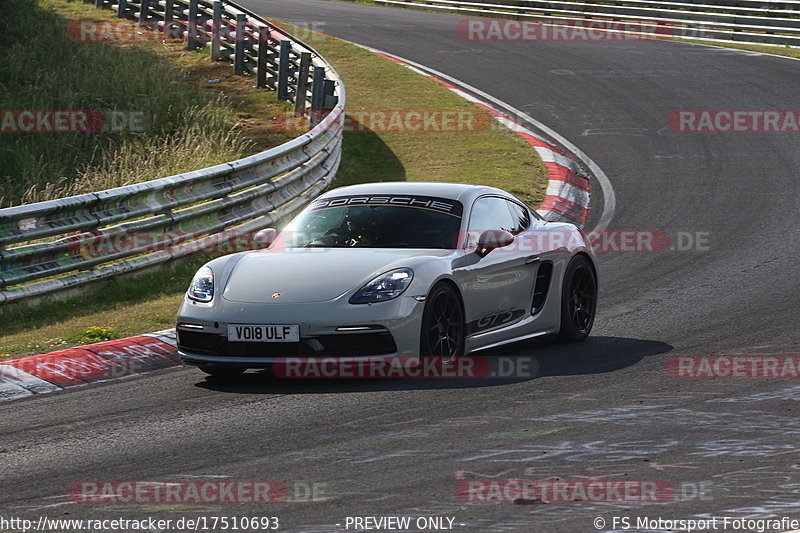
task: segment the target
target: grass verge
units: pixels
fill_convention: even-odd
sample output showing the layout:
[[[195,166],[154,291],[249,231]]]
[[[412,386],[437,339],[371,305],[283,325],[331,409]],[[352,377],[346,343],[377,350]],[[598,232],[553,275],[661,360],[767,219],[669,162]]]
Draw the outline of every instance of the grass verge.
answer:
[[[208,53],[189,51],[181,44],[145,38],[151,33],[140,32],[141,42],[81,41],[70,28],[70,21],[105,20],[112,24],[130,24],[115,18],[112,10],[97,9],[78,0],[4,0],[5,31],[0,36],[4,52],[0,57],[0,99],[4,110],[72,110],[99,113],[105,119],[100,132],[59,132],[17,133],[7,126],[0,134],[0,207],[41,201],[140,182],[233,160],[285,142],[291,135],[271,128],[268,119],[255,124],[248,117],[275,115],[287,107],[271,93],[250,91],[251,80],[233,77],[230,65],[209,62]]]
[[[752,44],[746,43],[735,43],[711,41],[706,41],[690,39],[672,38],[671,40],[693,44],[699,44],[725,48],[737,49],[756,52],[760,53],[800,59],[800,48],[794,48],[786,46]]]
[[[422,132],[402,131],[350,131],[345,133],[343,167],[339,172],[333,187],[368,181],[387,181],[394,180],[455,182],[490,185],[504,189],[535,205],[541,201],[547,178],[546,171],[535,153],[520,137],[497,125],[486,112],[451,92],[436,82],[384,58],[337,39],[319,36],[309,39],[309,44],[319,50],[334,66],[343,77],[347,88],[347,112],[355,121],[367,113],[397,110],[422,112],[427,111],[471,114],[471,130],[429,131]],[[364,119],[359,122],[365,127],[386,125],[387,121]]]
[[[350,44],[332,38],[315,35],[306,40],[334,65],[346,83],[348,112],[401,110],[476,113],[476,124],[492,126],[469,131],[425,132],[382,131],[378,128],[345,132],[343,163],[333,187],[372,181],[451,181],[492,185],[503,188],[536,205],[542,199],[547,180],[546,170],[536,154],[522,139],[507,130],[495,126],[484,112],[435,82],[393,62]],[[173,319],[192,274],[210,256],[197,256],[178,262],[170,268],[130,278],[113,279],[88,286],[82,297],[33,305],[19,304],[0,307],[0,359],[34,354],[81,344],[84,338],[100,335],[104,338],[120,338],[174,326]]]

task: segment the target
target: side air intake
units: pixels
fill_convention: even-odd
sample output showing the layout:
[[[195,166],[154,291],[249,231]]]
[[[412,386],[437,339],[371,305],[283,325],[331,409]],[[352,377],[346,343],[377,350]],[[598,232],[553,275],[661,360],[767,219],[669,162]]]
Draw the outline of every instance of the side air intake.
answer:
[[[549,289],[553,270],[553,262],[543,262],[539,267],[534,288],[531,313],[533,315],[537,314],[544,306]]]

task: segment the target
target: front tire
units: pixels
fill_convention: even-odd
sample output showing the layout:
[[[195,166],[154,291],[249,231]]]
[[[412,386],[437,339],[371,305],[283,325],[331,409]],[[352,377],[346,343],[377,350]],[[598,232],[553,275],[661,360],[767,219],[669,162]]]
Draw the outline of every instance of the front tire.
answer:
[[[439,283],[432,289],[427,298],[423,313],[420,340],[420,355],[428,357],[437,357],[450,362],[464,353],[465,337],[464,313],[458,293],[449,283]]]
[[[597,298],[597,280],[592,266],[587,258],[581,254],[573,258],[568,265],[563,279],[561,303],[561,326],[558,335],[558,339],[563,342],[581,342],[587,338],[592,328],[596,312]]]

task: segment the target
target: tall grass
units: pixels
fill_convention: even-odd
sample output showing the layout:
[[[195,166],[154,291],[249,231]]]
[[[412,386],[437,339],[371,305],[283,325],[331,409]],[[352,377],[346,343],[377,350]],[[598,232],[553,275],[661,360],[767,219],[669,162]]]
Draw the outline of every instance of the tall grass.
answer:
[[[186,84],[186,71],[154,49],[162,44],[128,45],[72,41],[67,32],[68,20],[56,11],[67,5],[86,10],[81,1],[49,0],[3,0],[4,26],[0,33],[0,110],[96,110],[108,117],[112,111],[143,113],[148,118],[146,131],[83,133],[0,133],[0,207],[55,198],[143,181],[236,159],[247,154],[247,144],[236,127],[235,113],[226,102],[203,91],[195,84]],[[96,19],[113,17],[111,11],[98,11],[90,16]]]

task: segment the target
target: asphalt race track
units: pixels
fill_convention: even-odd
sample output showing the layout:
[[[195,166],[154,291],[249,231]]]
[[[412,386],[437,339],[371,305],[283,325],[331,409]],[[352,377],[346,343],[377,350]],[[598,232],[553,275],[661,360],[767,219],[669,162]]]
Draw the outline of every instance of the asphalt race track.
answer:
[[[798,133],[676,133],[667,128],[667,116],[674,110],[800,109],[800,62],[727,49],[660,41],[582,42],[468,42],[457,37],[455,16],[314,0],[246,0],[244,5],[267,17],[312,25],[325,33],[394,53],[456,77],[522,110],[577,145],[603,169],[613,184],[618,204],[609,229],[666,232],[677,249],[654,253],[601,253],[601,306],[591,339],[574,347],[530,341],[494,355],[536,358],[537,377],[511,380],[285,382],[251,374],[236,384],[206,380],[197,369],[176,370],[0,404],[0,515],[35,518],[172,518],[223,515],[280,517],[281,532],[344,532],[347,516],[454,516],[454,531],[578,532],[624,530],[612,517],[679,519],[711,517],[800,518],[800,381],[788,379],[688,379],[669,376],[666,362],[676,356],[799,355],[800,238],[797,229],[800,202]],[[181,481],[193,479],[276,480],[288,487],[287,500],[269,505],[227,504],[183,505],[77,504],[67,494],[78,481],[115,480]],[[673,488],[661,501],[465,502],[456,495],[460,482],[514,478],[580,480],[651,480]],[[596,183],[589,229],[604,207]]]

